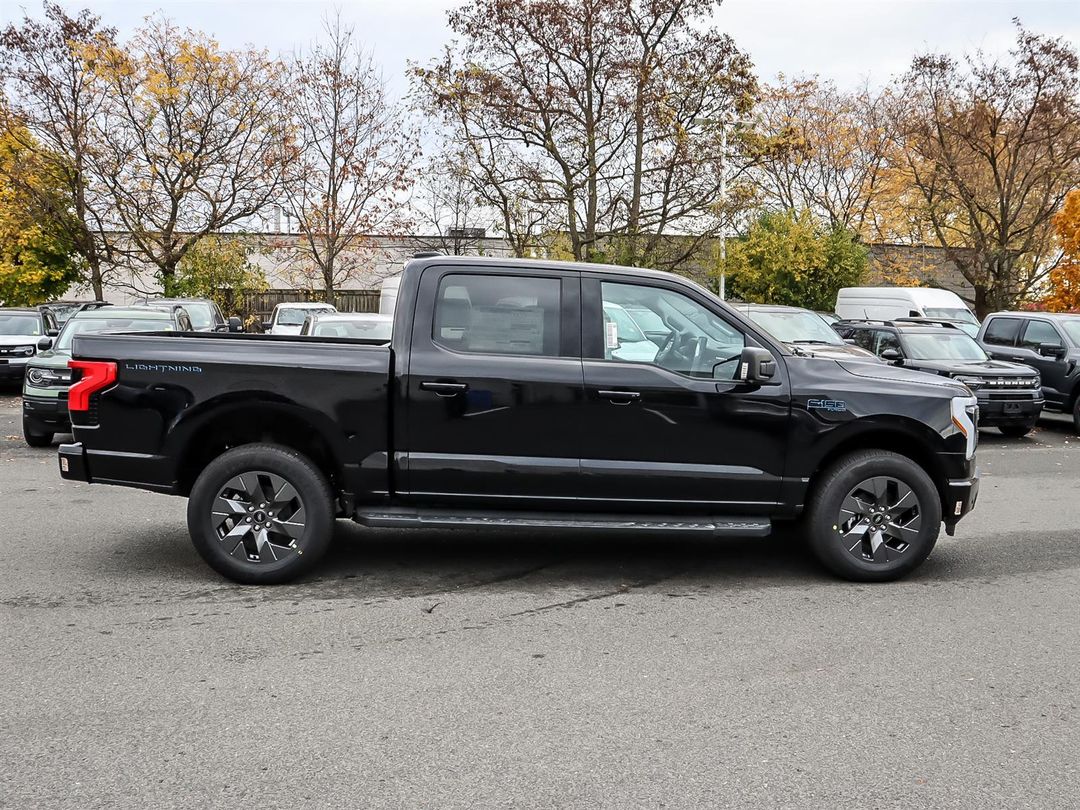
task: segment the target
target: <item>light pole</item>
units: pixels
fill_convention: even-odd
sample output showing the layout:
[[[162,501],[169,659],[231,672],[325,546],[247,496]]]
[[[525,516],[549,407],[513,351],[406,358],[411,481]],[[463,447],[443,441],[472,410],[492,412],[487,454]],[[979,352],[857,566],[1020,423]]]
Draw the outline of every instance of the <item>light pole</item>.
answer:
[[[747,119],[729,117],[726,113],[722,118],[701,118],[695,119],[696,123],[706,126],[720,126],[720,146],[721,168],[719,183],[719,202],[722,209],[727,204],[727,149],[728,145],[727,132],[728,125],[738,126],[749,123]],[[722,300],[726,298],[726,240],[727,222],[726,213],[722,211],[720,230],[720,253],[721,269],[717,287],[718,295]]]

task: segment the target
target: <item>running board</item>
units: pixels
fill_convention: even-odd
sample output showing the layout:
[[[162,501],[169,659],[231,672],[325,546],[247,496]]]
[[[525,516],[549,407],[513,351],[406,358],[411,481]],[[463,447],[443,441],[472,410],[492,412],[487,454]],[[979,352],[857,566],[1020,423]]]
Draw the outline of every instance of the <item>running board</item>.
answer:
[[[560,513],[383,508],[379,509],[357,509],[353,520],[364,526],[376,528],[494,528],[609,530],[628,532],[664,532],[739,537],[766,537],[772,532],[770,518],[754,517],[733,517],[729,518],[658,515],[633,515],[578,513]]]

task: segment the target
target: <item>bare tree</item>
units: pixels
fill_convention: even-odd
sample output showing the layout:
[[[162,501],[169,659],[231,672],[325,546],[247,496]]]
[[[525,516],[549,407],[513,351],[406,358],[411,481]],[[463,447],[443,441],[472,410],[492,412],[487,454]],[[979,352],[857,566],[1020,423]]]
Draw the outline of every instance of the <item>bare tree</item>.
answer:
[[[761,159],[753,173],[762,202],[771,209],[808,210],[828,220],[831,225],[850,228],[868,237],[885,225],[877,221],[889,175],[889,155],[893,139],[886,110],[891,90],[876,91],[867,86],[851,92],[839,91],[834,84],[811,77],[786,81],[781,76],[778,84],[767,88],[755,112],[756,126],[753,134]]]
[[[1036,35],[1018,26],[1017,41],[1008,61],[994,60],[979,52],[960,63],[946,56],[927,55],[916,58],[902,83],[903,94],[895,110],[902,163],[919,195],[918,215],[924,217],[936,240],[974,288],[977,315],[1012,306],[1040,284],[1055,265],[1059,252],[1053,240],[1052,219],[1068,192],[1080,183],[1080,75],[1076,50],[1064,40]]]
[[[73,18],[58,4],[45,2],[41,21],[25,16],[21,23],[8,25],[0,34],[0,71],[6,75],[11,94],[11,113],[26,127],[11,129],[16,136],[27,135],[21,145],[50,176],[59,179],[70,205],[60,208],[50,199],[36,199],[38,214],[49,219],[50,228],[62,233],[82,261],[95,296],[101,299],[112,256],[106,229],[107,199],[94,181],[89,158],[96,134],[91,124],[100,111],[105,98],[103,86],[95,80],[93,64],[86,61],[87,50],[110,48],[116,30],[101,26],[99,17],[85,9]],[[41,187],[22,183],[22,191],[32,196],[39,194]]]
[[[275,197],[279,185],[271,155],[281,140],[276,67],[263,50],[224,51],[206,34],[178,28],[166,18],[153,17],[134,36],[126,49],[104,45],[87,54],[107,97],[91,124],[94,146],[92,154],[95,175],[108,191],[111,217],[127,235],[122,250],[132,259],[155,267],[167,295],[172,293],[178,264],[205,235],[245,222]]]
[[[325,301],[333,303],[336,289],[352,278],[369,262],[375,247],[369,236],[376,233],[391,234],[402,232],[409,224],[405,192],[419,153],[418,140],[408,127],[402,109],[391,101],[376,65],[357,43],[354,32],[337,15],[325,21],[325,41],[316,42],[308,54],[295,60],[289,98],[291,132],[283,154],[284,178],[283,195],[298,223],[302,257],[310,262],[320,278]]]
[[[435,155],[424,168],[416,185],[413,203],[417,224],[424,233],[417,238],[416,245],[419,250],[435,250],[451,255],[475,254],[482,250],[483,240],[492,226],[493,212],[482,204],[474,188],[469,174],[465,169],[465,156],[453,151],[444,151]]]
[[[579,260],[682,261],[721,223],[719,200],[726,164],[720,128],[704,124],[742,111],[753,101],[754,85],[747,60],[728,37],[703,25],[719,6],[718,0],[473,0],[449,15],[451,28],[461,37],[461,46],[437,63],[416,73],[432,104],[458,141],[471,147],[477,189],[487,189],[496,210],[539,212],[544,229],[565,234],[570,255]]]

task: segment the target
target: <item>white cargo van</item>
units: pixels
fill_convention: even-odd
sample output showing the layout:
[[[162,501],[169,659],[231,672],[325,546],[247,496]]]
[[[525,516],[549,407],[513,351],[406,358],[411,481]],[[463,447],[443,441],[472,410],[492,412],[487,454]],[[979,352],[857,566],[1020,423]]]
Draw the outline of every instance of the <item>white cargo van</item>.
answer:
[[[949,319],[978,323],[977,319],[959,296],[948,290],[918,287],[855,287],[841,289],[838,293],[835,311],[838,316],[844,319],[864,319],[885,320],[907,317],[925,317]]]

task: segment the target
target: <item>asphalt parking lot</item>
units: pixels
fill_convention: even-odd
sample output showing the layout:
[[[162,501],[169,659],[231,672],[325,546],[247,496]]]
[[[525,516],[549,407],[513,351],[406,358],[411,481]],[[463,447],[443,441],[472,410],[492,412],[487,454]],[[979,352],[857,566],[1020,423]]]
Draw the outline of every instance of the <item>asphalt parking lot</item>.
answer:
[[[62,482],[56,472],[55,450],[30,450],[20,439],[17,397],[0,397],[0,497],[4,515],[0,621],[0,805],[7,807],[553,807],[991,807],[1072,808],[1080,795],[1080,529],[1080,442],[1064,417],[1052,416],[1028,439],[1014,441],[986,431],[979,454],[984,481],[978,508],[911,579],[890,585],[852,585],[824,576],[791,533],[766,540],[707,542],[657,537],[628,541],[579,534],[494,536],[465,533],[369,531],[341,522],[334,547],[315,577],[300,584],[263,589],[231,585],[202,564],[186,538],[183,501],[149,493]]]

